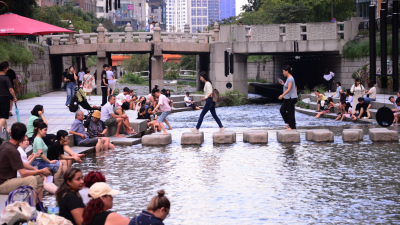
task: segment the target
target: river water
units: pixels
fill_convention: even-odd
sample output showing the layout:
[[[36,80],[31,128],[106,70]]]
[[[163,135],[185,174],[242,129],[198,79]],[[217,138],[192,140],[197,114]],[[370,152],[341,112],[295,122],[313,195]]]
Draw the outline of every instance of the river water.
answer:
[[[86,173],[91,170],[97,170],[105,174],[107,181],[113,188],[121,190],[121,194],[114,198],[114,210],[125,216],[132,217],[147,207],[149,201],[159,189],[165,189],[172,204],[170,215],[164,222],[168,224],[308,224],[312,223],[369,224],[383,223],[390,224],[400,223],[399,143],[373,143],[369,140],[367,129],[376,125],[357,124],[350,122],[337,122],[330,119],[316,119],[304,114],[296,113],[297,125],[302,139],[300,144],[281,144],[277,142],[274,130],[281,129],[284,125],[279,113],[279,105],[269,104],[217,108],[217,113],[226,128],[237,132],[237,140],[236,144],[213,146],[211,134],[219,128],[210,115],[206,116],[202,127],[205,134],[205,142],[200,146],[180,146],[180,138],[182,133],[195,126],[200,111],[191,111],[172,114],[168,118],[174,129],[172,133],[173,143],[165,147],[143,147],[139,145],[119,147],[113,151],[89,154],[81,164],[74,164]],[[335,143],[315,143],[306,141],[304,131],[311,128],[328,128],[335,133]],[[253,145],[242,142],[242,131],[254,128],[269,130],[269,143],[265,145]],[[342,142],[341,134],[342,128],[361,128],[365,130],[364,142],[351,144]]]

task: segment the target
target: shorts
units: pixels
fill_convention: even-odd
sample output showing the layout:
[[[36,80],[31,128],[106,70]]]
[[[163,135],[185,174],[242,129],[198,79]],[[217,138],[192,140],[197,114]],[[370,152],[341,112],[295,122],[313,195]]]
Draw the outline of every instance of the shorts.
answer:
[[[9,119],[10,103],[10,99],[9,97],[1,96],[0,99],[0,118],[5,119]]]
[[[115,90],[115,83],[111,83],[113,84],[108,84],[108,92],[111,88],[111,90]]]
[[[164,122],[164,121],[166,118],[171,112],[172,111],[167,111],[165,112],[161,112],[163,113],[159,116],[157,121],[160,122]]]
[[[89,138],[91,139],[87,139],[80,143],[78,146],[87,147],[93,147],[97,145],[99,138]]]
[[[115,118],[109,118],[111,119],[106,119],[108,120],[104,121],[105,126],[116,126],[117,124],[117,119]]]
[[[49,168],[52,173],[55,174],[58,170],[60,165],[60,161],[57,161],[57,163],[52,164],[45,161],[41,159],[36,159],[32,162],[32,166],[37,166],[39,170],[47,167],[48,168]]]
[[[188,106],[186,107],[191,107],[192,109],[196,109],[197,106],[195,104],[191,104]]]

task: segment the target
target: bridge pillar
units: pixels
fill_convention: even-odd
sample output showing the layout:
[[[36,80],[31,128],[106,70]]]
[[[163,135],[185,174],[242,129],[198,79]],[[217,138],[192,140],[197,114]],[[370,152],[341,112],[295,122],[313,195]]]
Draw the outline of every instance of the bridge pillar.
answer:
[[[151,79],[150,83],[151,89],[155,87],[155,85],[158,85],[158,87],[160,90],[164,88],[163,71],[163,59],[162,55],[160,56],[153,55],[151,58],[151,65],[150,69]]]
[[[97,68],[96,83],[96,91],[97,95],[101,95],[102,94],[101,89],[101,74],[103,70],[103,65],[109,62],[106,56],[106,51],[103,49],[101,49],[97,51],[97,65],[96,70]]]
[[[196,87],[197,91],[202,91],[204,88],[204,83],[200,81],[199,76],[200,72],[203,71],[207,72],[209,75],[210,71],[210,54],[208,53],[206,54],[200,54],[196,56],[196,74],[197,72],[196,81]]]

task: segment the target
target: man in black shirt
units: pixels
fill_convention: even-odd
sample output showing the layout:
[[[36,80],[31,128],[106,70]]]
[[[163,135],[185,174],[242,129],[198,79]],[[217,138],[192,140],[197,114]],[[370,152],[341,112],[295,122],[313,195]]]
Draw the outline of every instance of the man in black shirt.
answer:
[[[14,103],[15,102],[17,102],[17,99],[15,95],[13,87],[9,78],[6,76],[8,65],[6,62],[2,62],[4,63],[0,63],[0,128],[3,127],[7,130],[7,125],[6,121],[9,117],[10,107],[10,102],[9,104],[10,98],[10,94],[12,95]]]
[[[9,64],[8,62],[4,62],[7,64],[7,71],[6,75],[10,80],[11,84],[13,87],[15,93],[19,93],[19,86],[15,71],[9,68]],[[10,98],[9,102],[10,105],[9,116],[13,116],[12,112],[11,112],[13,104],[13,101],[14,97],[10,94]]]
[[[104,64],[103,66],[103,70],[101,74],[101,83],[102,99],[102,105],[100,106],[104,106],[108,101],[107,100],[107,96],[108,82],[107,75],[106,71],[108,70],[108,64]]]
[[[354,121],[358,119],[362,119],[361,118],[365,117],[369,118],[369,109],[371,106],[370,102],[364,102],[364,98],[363,97],[359,97],[361,98],[358,98],[358,102],[359,102],[356,106],[356,108],[352,115],[353,122]]]
[[[84,156],[84,154],[77,154],[72,151],[68,144],[69,144],[68,132],[64,130],[59,130],[57,133],[56,140],[48,149],[47,158],[50,160],[62,160],[66,166],[60,166],[62,169],[63,175],[67,169],[71,168],[71,167],[73,160],[80,163],[82,162],[80,158]],[[64,155],[64,152],[68,152],[69,156]]]

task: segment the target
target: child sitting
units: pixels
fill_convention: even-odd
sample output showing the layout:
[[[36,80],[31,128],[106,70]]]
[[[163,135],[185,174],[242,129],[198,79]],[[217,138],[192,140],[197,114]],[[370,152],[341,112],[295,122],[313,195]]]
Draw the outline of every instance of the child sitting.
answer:
[[[161,131],[161,129],[157,121],[157,115],[155,114],[153,114],[153,107],[151,106],[146,109],[146,113],[144,114],[144,118],[148,120],[148,127],[152,127],[151,128],[154,134],[157,130],[160,131]]]
[[[350,104],[351,103],[347,103],[345,104],[344,113],[338,116],[335,120],[339,120],[341,117],[341,120],[342,122],[345,117],[351,117],[352,112],[352,108]]]
[[[320,116],[324,114],[331,113],[332,109],[335,107],[335,103],[333,101],[332,97],[328,97],[327,101],[326,102],[326,107],[324,111],[318,113],[315,117],[315,118],[319,118]]]
[[[145,108],[140,108],[137,119],[145,119],[144,116],[145,112]]]

